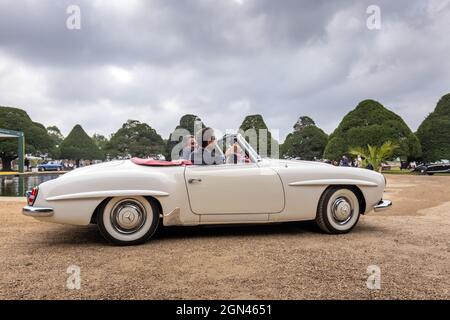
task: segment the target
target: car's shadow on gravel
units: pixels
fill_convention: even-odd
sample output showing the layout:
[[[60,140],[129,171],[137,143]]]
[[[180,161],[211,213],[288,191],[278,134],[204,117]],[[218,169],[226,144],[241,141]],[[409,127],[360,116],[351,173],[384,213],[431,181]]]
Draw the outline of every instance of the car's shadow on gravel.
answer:
[[[184,239],[231,237],[254,237],[281,236],[324,236],[325,234],[316,226],[314,222],[306,221],[304,222],[291,222],[268,224],[217,225],[199,226],[167,227],[161,226],[147,244],[155,242],[163,242],[167,240]],[[45,233],[45,239],[41,239],[40,244],[46,243],[51,246],[81,244],[92,245],[107,245],[108,243],[101,235],[96,226],[92,225],[85,227],[76,227],[60,226],[57,231]],[[383,232],[383,227],[366,224],[360,224],[349,234],[366,234]]]
[[[300,235],[313,236],[319,236],[326,235],[316,225],[313,221],[305,221],[303,222],[289,222],[269,224],[256,224],[234,225],[216,225],[185,227],[164,227],[159,229],[154,236],[152,240],[179,239],[187,238],[218,237],[264,237],[269,235],[274,236]],[[378,232],[385,230],[381,227],[373,225],[363,224],[365,225],[357,225],[349,234],[354,234]]]
[[[204,238],[227,237],[262,237],[270,235],[294,235],[310,233],[313,234],[320,234],[320,230],[311,222],[290,222],[286,223],[281,223],[262,225],[263,224],[223,225],[193,226],[168,227],[160,226],[152,238],[147,244],[174,239],[187,239]],[[93,225],[83,227],[59,226],[57,230],[50,231],[45,233],[45,239],[41,239],[40,244],[46,243],[50,246],[77,244],[109,244],[101,235],[97,227]]]
[[[159,229],[153,239],[174,239],[185,238],[208,237],[218,237],[251,236],[284,235],[306,233],[314,233],[319,231],[311,222],[290,222],[288,223],[262,224],[210,225],[186,227],[164,227]]]

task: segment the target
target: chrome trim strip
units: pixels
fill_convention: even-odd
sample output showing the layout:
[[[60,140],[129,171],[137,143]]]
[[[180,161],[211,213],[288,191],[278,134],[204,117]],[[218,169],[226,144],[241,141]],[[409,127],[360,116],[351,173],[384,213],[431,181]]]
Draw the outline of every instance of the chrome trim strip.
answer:
[[[382,198],[378,204],[374,206],[374,211],[377,212],[385,210],[392,206],[392,202],[389,200],[383,200]]]
[[[152,190],[107,190],[105,191],[95,191],[78,193],[70,194],[66,194],[58,196],[49,197],[44,200],[48,201],[52,201],[67,200],[78,199],[101,198],[111,197],[126,196],[161,196],[159,197],[169,196],[169,193],[160,191]]]
[[[356,185],[370,187],[376,187],[379,185],[375,183],[374,182],[354,179],[319,179],[315,180],[310,180],[298,181],[292,182],[287,185],[295,187],[298,186],[314,186],[321,185],[319,186],[328,185]]]
[[[25,206],[24,208],[23,206],[22,212],[25,216],[38,217],[50,217],[54,215],[54,211],[53,208],[52,208]]]

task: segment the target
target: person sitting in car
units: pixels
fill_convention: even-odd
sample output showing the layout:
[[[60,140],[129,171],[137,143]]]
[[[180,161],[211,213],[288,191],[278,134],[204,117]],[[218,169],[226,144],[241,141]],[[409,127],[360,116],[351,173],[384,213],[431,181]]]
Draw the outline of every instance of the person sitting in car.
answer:
[[[198,164],[207,165],[215,165],[224,163],[224,157],[222,152],[216,143],[216,139],[212,128],[206,127],[201,132],[202,146],[195,151],[191,153],[191,159],[190,159],[193,164],[200,165]]]
[[[197,150],[198,149],[198,145],[193,135],[187,135],[183,137],[183,147],[181,157],[181,159],[188,160],[192,159],[191,158],[191,154]]]
[[[236,140],[235,140],[233,144],[227,149],[225,153],[226,163],[229,164],[233,164],[244,163],[245,161],[245,154],[242,149],[239,145]]]

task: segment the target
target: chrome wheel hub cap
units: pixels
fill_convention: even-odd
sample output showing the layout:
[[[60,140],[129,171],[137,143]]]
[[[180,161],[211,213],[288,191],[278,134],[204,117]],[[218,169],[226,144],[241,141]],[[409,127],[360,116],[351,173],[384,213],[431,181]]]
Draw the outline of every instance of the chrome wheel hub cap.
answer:
[[[341,224],[345,224],[346,223],[352,218],[353,214],[353,209],[351,203],[347,198],[343,197],[340,197],[335,200],[334,201],[331,207],[331,209],[333,217],[337,223]]]
[[[133,233],[141,229],[144,224],[146,220],[146,212],[144,207],[138,202],[134,200],[123,200],[115,205],[111,213],[111,221],[113,226],[117,231],[121,233],[128,234]]]

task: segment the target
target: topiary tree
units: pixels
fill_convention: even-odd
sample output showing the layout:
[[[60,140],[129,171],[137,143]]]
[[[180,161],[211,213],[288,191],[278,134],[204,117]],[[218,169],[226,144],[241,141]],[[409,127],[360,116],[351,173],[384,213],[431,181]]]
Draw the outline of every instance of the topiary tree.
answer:
[[[34,122],[31,119],[25,111],[17,108],[7,107],[0,107],[0,128],[8,129],[23,132],[25,137],[25,152],[29,154],[35,154],[37,155],[46,154],[53,150],[55,145],[54,142],[48,134],[46,129],[42,124]],[[17,139],[5,138],[0,138],[0,157],[2,161],[2,171],[11,171],[11,162],[18,157],[18,143]]]
[[[329,140],[324,152],[324,157],[331,160],[336,160],[342,157],[342,155],[348,155],[349,148],[364,147],[368,145],[380,147],[385,141],[392,141],[392,143],[399,146],[394,152],[392,156],[395,157],[399,156],[408,159],[414,159],[421,156],[421,147],[418,139],[411,131],[401,117],[386,108],[378,102],[373,100],[364,100],[358,104],[358,106],[344,117],[336,130],[330,135]]]
[[[200,130],[206,127],[202,120],[198,116],[191,114],[186,114],[180,118],[180,123],[170,135],[168,140],[166,143],[166,159],[170,160],[172,151],[175,146],[182,141],[183,137],[188,134],[195,135],[197,130]]]
[[[417,135],[421,143],[423,155],[423,159],[426,161],[436,161],[444,159],[450,159],[450,94],[445,94],[438,102],[434,112],[430,113],[418,128]]]
[[[239,133],[241,133],[257,152],[263,157],[268,156],[278,157],[279,153],[279,145],[277,141],[271,137],[272,135],[264,121],[263,117],[257,113],[256,115],[252,115],[246,116],[239,129]]]
[[[154,156],[163,153],[165,148],[163,139],[152,127],[145,123],[142,123],[136,120],[127,120],[117,132],[112,135],[106,147],[106,150],[108,154],[114,157],[120,156],[123,157],[143,157]]]
[[[67,137],[62,141],[60,148],[61,155],[59,156],[63,159],[68,159],[75,160],[78,168],[79,162],[81,159],[86,160],[104,160],[104,155],[89,136],[87,134],[80,125],[76,124]]]
[[[300,117],[294,126],[294,133],[289,133],[281,147],[280,150],[281,155],[285,157],[299,157],[305,160],[313,160],[316,158],[321,158],[328,141],[328,136],[324,131],[316,126],[314,121],[309,117]]]

